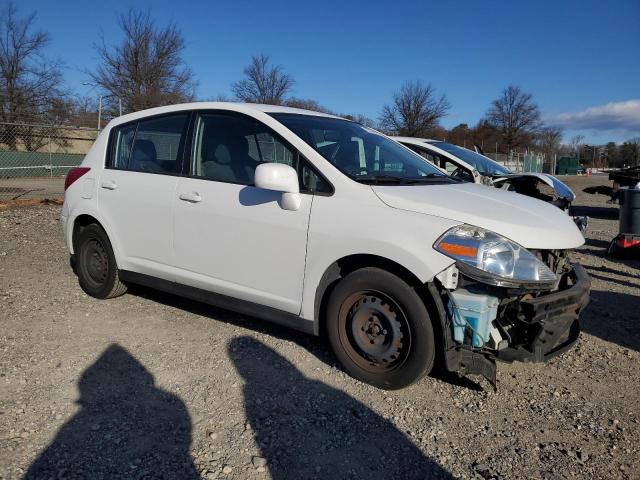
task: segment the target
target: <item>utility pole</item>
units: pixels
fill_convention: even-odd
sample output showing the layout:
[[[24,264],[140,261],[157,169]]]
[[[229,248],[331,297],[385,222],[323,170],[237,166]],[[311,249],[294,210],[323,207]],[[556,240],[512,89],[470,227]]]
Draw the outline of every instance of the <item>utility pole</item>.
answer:
[[[100,130],[101,126],[101,120],[102,102],[103,98],[108,97],[112,97],[115,95],[100,95],[99,100],[98,122],[98,130]],[[116,97],[118,98],[119,106],[119,116],[122,116],[122,100],[120,97]]]

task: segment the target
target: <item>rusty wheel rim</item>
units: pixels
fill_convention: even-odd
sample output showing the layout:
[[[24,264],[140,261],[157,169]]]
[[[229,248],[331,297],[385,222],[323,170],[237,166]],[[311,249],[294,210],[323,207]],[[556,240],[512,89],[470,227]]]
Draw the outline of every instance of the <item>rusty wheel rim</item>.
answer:
[[[375,291],[360,291],[349,296],[342,304],[339,314],[339,336],[344,349],[353,362],[363,369],[373,373],[379,373],[394,370],[405,362],[411,343],[411,336],[408,321],[403,311],[395,301],[383,293]]]

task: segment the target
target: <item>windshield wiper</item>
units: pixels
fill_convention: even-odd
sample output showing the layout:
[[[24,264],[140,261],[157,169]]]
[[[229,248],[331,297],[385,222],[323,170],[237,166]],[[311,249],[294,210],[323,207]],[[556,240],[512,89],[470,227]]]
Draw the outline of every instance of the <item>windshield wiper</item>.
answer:
[[[356,181],[366,183],[376,184],[385,183],[394,183],[407,185],[433,181],[435,179],[445,179],[449,180],[452,178],[440,172],[432,172],[423,176],[415,177],[402,177],[391,175],[379,174],[381,175],[362,175],[353,177]]]
[[[359,175],[351,177],[356,181],[364,183],[370,183],[374,184],[381,183],[403,183],[409,179],[405,178],[391,175]]]

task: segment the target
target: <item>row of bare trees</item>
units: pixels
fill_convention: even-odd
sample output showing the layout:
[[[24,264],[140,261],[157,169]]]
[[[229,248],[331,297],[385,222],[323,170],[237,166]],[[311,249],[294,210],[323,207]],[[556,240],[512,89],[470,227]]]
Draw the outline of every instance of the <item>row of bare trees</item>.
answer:
[[[91,83],[97,88],[104,105],[103,115],[116,115],[119,111],[130,112],[157,106],[195,100],[197,84],[194,73],[184,60],[185,39],[175,22],[159,27],[148,12],[133,8],[118,17],[123,40],[116,44],[108,44],[103,37],[95,46],[100,61],[95,69],[85,71]],[[462,124],[447,131],[439,125],[452,106],[444,94],[438,94],[431,84],[417,80],[405,82],[382,109],[376,121],[359,114],[340,114],[390,133],[406,136],[445,138],[457,143],[495,145],[503,152],[535,146],[546,152],[557,151],[562,139],[562,131],[543,127],[539,109],[530,94],[515,86],[509,86],[493,101],[484,118],[474,127]],[[40,122],[65,123],[87,126],[95,126],[96,108],[94,102],[84,98],[76,98],[63,88],[63,66],[60,61],[47,59],[44,53],[50,39],[47,33],[37,29],[35,13],[21,17],[14,4],[8,3],[0,13],[0,124]],[[322,111],[330,111],[312,99],[295,98],[291,95],[296,80],[280,65],[274,65],[266,54],[253,56],[241,79],[230,85],[234,100],[257,103],[277,104]],[[38,142],[27,135],[20,136],[19,129],[11,128],[12,134],[0,132],[0,141],[13,149],[20,140],[29,149],[38,149]]]
[[[383,106],[377,123],[361,115],[346,115],[370,126],[375,126],[386,132],[402,136],[419,137],[453,138],[461,143],[497,144],[504,153],[514,150],[535,147],[548,155],[557,152],[562,142],[562,131],[557,128],[542,126],[540,110],[531,95],[517,86],[510,85],[504,89],[499,97],[493,101],[483,120],[473,130],[464,124],[447,131],[440,126],[440,120],[446,116],[452,106],[444,94],[438,95],[433,85],[417,80],[405,82],[393,95],[391,102]],[[236,100],[247,102],[285,105],[319,111],[329,111],[313,100],[289,97],[295,81],[280,65],[272,66],[268,56],[262,54],[252,57],[250,65],[244,69],[245,78],[231,85]],[[459,133],[464,133],[463,139],[455,138]]]

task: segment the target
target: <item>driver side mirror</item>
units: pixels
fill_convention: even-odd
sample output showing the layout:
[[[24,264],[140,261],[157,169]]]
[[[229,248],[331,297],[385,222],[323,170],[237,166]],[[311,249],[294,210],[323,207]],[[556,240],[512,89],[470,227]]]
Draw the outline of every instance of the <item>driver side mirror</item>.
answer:
[[[295,169],[288,165],[276,163],[264,163],[257,166],[255,173],[254,182],[256,187],[264,189],[283,192],[279,203],[280,207],[286,210],[299,210],[301,203],[301,197],[299,191],[298,175]]]

